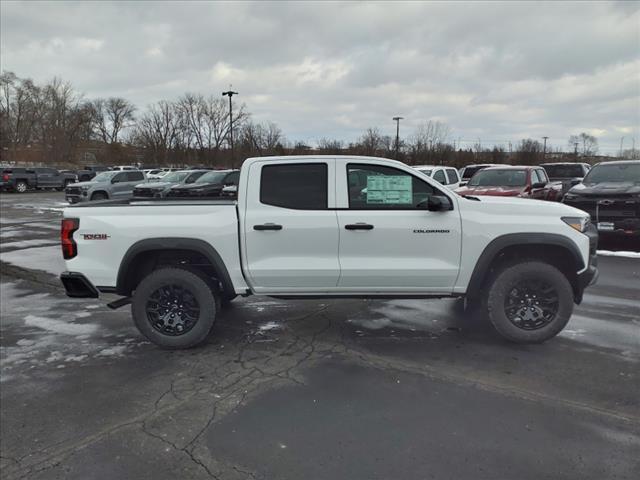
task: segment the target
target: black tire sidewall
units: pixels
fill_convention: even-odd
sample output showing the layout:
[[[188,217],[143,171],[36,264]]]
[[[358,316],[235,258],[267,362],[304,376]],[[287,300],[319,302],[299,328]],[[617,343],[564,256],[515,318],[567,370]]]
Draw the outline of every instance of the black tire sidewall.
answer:
[[[170,349],[181,349],[194,347],[206,340],[215,322],[218,308],[214,293],[206,281],[198,275],[185,269],[175,268],[162,268],[151,273],[140,282],[132,298],[131,310],[135,325],[143,335],[153,343],[163,348]],[[178,284],[188,289],[196,298],[200,308],[200,313],[197,321],[191,330],[181,335],[175,336],[164,335],[153,327],[147,319],[146,304],[149,297],[153,292],[162,286],[170,284]]]
[[[106,200],[107,198],[107,197],[104,193],[98,192],[91,195],[91,201],[95,201]]]
[[[508,340],[519,343],[541,343],[557,335],[567,324],[573,311],[573,291],[568,280],[562,272],[550,264],[539,262],[524,262],[507,267],[497,274],[489,290],[487,301],[487,310],[488,316],[495,329]],[[505,299],[509,291],[519,282],[527,278],[538,278],[550,284],[556,291],[559,300],[558,311],[555,318],[547,325],[539,329],[533,330],[525,330],[518,327],[511,322],[506,315],[504,307]]]

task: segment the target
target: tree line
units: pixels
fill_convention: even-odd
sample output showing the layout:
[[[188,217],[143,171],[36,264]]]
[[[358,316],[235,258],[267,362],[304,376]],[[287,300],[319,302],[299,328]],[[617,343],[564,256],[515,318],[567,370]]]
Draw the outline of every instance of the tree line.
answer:
[[[10,72],[0,74],[0,153],[2,161],[19,161],[29,149],[37,149],[38,155],[29,159],[52,165],[87,163],[87,151],[99,163],[111,164],[140,162],[149,165],[230,165],[230,129],[233,133],[236,160],[256,156],[313,153],[328,154],[351,154],[397,158],[411,164],[443,164],[457,166],[478,162],[535,164],[542,160],[544,147],[538,140],[524,139],[514,145],[510,152],[499,146],[484,149],[480,142],[472,147],[462,148],[452,140],[451,127],[440,121],[426,121],[397,143],[395,136],[385,135],[376,127],[369,128],[354,142],[347,143],[339,139],[321,138],[314,147],[301,142],[290,142],[275,122],[255,122],[245,104],[234,105],[233,126],[229,122],[228,102],[221,96],[187,92],[175,100],[161,100],[141,110],[125,98],[118,97],[87,99],[69,83],[57,78],[41,85]],[[568,145],[575,155],[592,156],[598,152],[597,139],[585,133],[569,138]]]

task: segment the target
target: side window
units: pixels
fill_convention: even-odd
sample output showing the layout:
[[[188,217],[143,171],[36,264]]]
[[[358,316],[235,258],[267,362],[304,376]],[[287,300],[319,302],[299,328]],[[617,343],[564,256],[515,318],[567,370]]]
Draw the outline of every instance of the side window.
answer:
[[[446,181],[444,170],[442,170],[440,169],[435,172],[433,176],[433,179],[437,181],[441,184],[447,184],[447,179]]]
[[[127,181],[126,173],[122,172],[117,174],[112,177],[112,183],[118,183]]]
[[[446,169],[448,180],[448,184],[454,184],[460,181],[456,170],[451,168]]]
[[[233,172],[229,174],[228,174],[225,179],[224,181],[224,185],[236,185],[238,184],[239,176],[239,172]]]
[[[406,172],[390,167],[368,164],[347,164],[347,171],[349,190],[349,209],[373,209],[377,210],[386,209],[416,209],[418,204],[422,203],[435,193],[435,189],[428,184]]]
[[[136,181],[142,181],[144,180],[144,176],[143,172],[139,171],[129,171],[125,172],[127,180],[131,182]]]
[[[194,172],[188,176],[185,182],[186,183],[191,184],[189,183],[194,183],[197,179],[205,173],[206,172]]]
[[[312,210],[323,210],[328,208],[328,169],[326,163],[311,163],[309,164],[287,164],[267,165],[262,167],[260,187],[260,202],[264,204],[293,209]]]
[[[538,176],[540,180],[540,182],[545,183],[549,182],[548,181],[548,178],[545,171],[542,169],[538,169]]]

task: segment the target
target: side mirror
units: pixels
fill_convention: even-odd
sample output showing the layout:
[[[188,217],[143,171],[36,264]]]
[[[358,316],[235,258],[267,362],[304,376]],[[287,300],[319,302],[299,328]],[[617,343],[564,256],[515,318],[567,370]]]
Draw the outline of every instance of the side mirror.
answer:
[[[542,188],[546,186],[546,182],[537,182],[533,184],[532,185],[531,189]]]
[[[426,201],[420,202],[416,207],[426,209],[429,211],[447,211],[452,209],[452,205],[450,199],[445,196],[435,195],[431,195]]]
[[[120,179],[115,177],[111,179],[111,184],[120,183]]]
[[[579,178],[572,178],[570,181],[570,185],[573,186],[580,184],[583,181]]]
[[[466,181],[460,181],[459,186],[460,187],[466,186],[468,182]]]

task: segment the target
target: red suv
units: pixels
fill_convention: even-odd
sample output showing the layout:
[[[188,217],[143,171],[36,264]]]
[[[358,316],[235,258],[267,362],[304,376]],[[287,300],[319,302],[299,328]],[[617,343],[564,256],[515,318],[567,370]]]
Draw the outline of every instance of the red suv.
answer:
[[[544,168],[536,166],[496,166],[483,169],[474,174],[465,187],[454,190],[461,195],[477,195],[510,196],[556,201],[561,200],[562,190],[562,183],[550,183]]]

